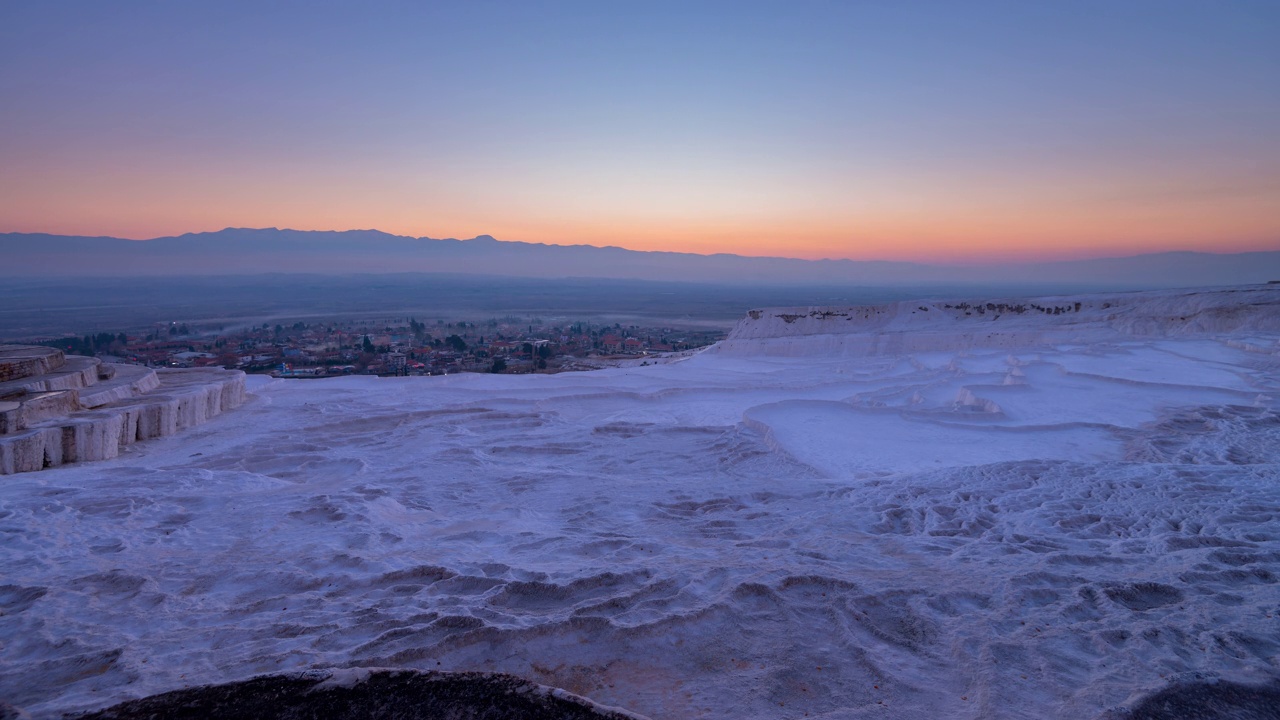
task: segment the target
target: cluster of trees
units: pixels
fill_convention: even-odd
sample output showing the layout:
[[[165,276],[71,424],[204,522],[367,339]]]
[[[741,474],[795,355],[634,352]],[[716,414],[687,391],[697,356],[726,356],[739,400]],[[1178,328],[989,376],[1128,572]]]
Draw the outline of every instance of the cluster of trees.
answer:
[[[180,336],[186,336],[191,334],[189,327],[185,324],[171,324],[166,331],[170,339]],[[164,339],[165,332],[158,330],[148,334],[143,339],[147,342],[154,342]]]
[[[529,356],[534,362],[534,366],[538,369],[547,369],[547,360],[551,357],[552,353],[551,347],[545,344],[537,347],[532,343],[524,343],[522,347],[523,353]],[[505,372],[508,368],[508,364],[504,358],[499,357],[494,358],[489,371],[492,373],[500,373]]]
[[[48,341],[44,341],[39,344],[60,349],[68,354],[93,356],[99,353],[119,353],[124,351],[127,344],[127,337],[124,333],[114,334],[105,332],[94,335],[86,335],[82,337],[69,337]]]
[[[1028,309],[1028,305],[1022,304],[995,303],[977,304],[971,305],[965,301],[956,305],[944,304],[944,309],[955,309],[965,311],[968,316],[971,310],[981,315],[988,311],[1002,313],[1009,312],[1017,314],[1024,314]],[[1082,306],[1080,302],[1076,302],[1072,305],[1046,307],[1033,303],[1029,304],[1030,309],[1052,315],[1059,315],[1072,312],[1080,312]],[[922,305],[919,309],[927,311]]]
[[[289,328],[296,332],[305,331],[309,326],[305,323],[300,321],[295,323]],[[277,337],[285,335],[286,329],[283,325],[277,324],[274,329],[274,333]],[[264,323],[263,328],[267,329],[267,324]]]
[[[427,337],[426,327],[425,323],[418,322],[415,318],[410,318],[409,323],[411,331],[414,336],[419,342],[423,342]]]
[[[364,354],[386,353],[392,351],[389,345],[375,345],[372,341],[369,335],[364,335],[358,347]]]

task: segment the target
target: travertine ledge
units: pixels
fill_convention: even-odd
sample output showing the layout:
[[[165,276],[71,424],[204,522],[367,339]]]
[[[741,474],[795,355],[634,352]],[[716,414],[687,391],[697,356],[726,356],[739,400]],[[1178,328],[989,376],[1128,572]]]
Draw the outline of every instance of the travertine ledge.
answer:
[[[65,357],[61,351],[46,347],[0,346],[0,421],[0,474],[34,471],[67,463],[114,458],[122,448],[135,442],[174,434],[243,404],[245,373],[217,368],[173,370],[101,363],[96,358]]]

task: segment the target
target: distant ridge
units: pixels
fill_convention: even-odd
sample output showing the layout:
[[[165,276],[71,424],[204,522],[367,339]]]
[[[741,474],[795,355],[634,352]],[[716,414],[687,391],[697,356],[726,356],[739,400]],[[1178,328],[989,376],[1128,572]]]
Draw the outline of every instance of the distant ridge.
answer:
[[[342,274],[423,272],[498,275],[545,278],[584,277],[743,284],[852,284],[878,286],[909,284],[1016,282],[1025,283],[1065,283],[1156,288],[1261,283],[1280,278],[1280,251],[1227,254],[1176,252],[1084,260],[954,266],[888,261],[820,260],[628,250],[614,246],[563,245],[502,241],[485,234],[468,240],[402,237],[375,230],[327,231],[231,228],[138,241],[115,238],[18,233],[0,234],[0,277],[104,277],[294,273]]]

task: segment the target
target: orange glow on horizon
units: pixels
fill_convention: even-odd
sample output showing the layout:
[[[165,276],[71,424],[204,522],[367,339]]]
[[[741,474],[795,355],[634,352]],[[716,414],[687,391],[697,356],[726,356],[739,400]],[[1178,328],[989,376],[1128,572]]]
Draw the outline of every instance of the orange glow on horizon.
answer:
[[[468,238],[487,233],[501,240],[566,245],[618,246],[634,250],[822,259],[882,260],[956,264],[1110,257],[1178,250],[1233,252],[1280,249],[1280,176],[1270,169],[1234,170],[1205,161],[1201,171],[1060,164],[1056,174],[1037,174],[1018,164],[917,169],[882,168],[875,178],[832,173],[808,180],[798,175],[748,176],[736,185],[731,173],[709,165],[704,177],[671,185],[657,169],[631,175],[621,172],[493,175],[463,168],[455,175],[425,172],[413,165],[371,160],[346,165],[317,157],[267,157],[251,177],[239,158],[204,151],[173,157],[157,155],[133,162],[109,146],[50,157],[26,151],[12,155],[7,175],[0,174],[0,230],[145,239],[235,227],[309,230],[376,229],[396,235]],[[111,172],[84,170],[110,166]]]
[[[312,167],[291,168],[246,184],[230,171],[189,177],[179,167],[151,174],[139,168],[123,170],[108,183],[101,177],[38,172],[34,161],[24,183],[0,185],[0,232],[37,232],[146,239],[234,227],[309,230],[375,229],[401,236],[467,239],[485,233],[501,240],[562,245],[617,246],[634,250],[823,259],[877,260],[953,264],[1032,261],[1110,257],[1179,250],[1225,253],[1280,249],[1280,203],[1263,191],[1220,196],[1108,198],[1077,191],[1054,194],[1040,190],[1017,193],[1011,181],[981,187],[931,188],[933,199],[887,191],[842,204],[826,196],[730,197],[708,194],[706,204],[666,202],[585,202],[559,196],[528,198],[509,190],[490,196],[430,179],[345,175],[338,179],[312,176]]]
[[[1074,233],[1070,227],[1052,233],[1017,227],[994,228],[985,233],[980,230],[909,228],[903,233],[888,227],[854,233],[817,227],[736,229],[728,226],[659,230],[647,227],[611,228],[575,228],[576,232],[558,231],[554,228],[513,224],[494,227],[472,224],[439,229],[413,224],[330,224],[251,219],[237,222],[207,221],[196,227],[166,223],[103,223],[97,222],[11,223],[1,231],[116,237],[140,241],[189,233],[215,232],[228,227],[249,228],[274,227],[304,231],[371,229],[399,236],[467,239],[484,234],[506,241],[562,245],[613,246],[638,251],[780,257],[810,260],[835,259],[914,262],[963,265],[996,262],[1028,262],[1113,257],[1173,251],[1228,253],[1280,250],[1280,231],[1246,225],[1233,233],[1211,234],[1204,228],[1186,226],[1173,230],[1126,228],[1130,232],[1084,227]]]

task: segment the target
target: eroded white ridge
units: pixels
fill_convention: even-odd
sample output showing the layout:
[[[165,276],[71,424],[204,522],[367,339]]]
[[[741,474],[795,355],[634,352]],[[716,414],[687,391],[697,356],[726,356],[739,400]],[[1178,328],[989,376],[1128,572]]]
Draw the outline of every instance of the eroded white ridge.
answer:
[[[180,687],[311,667],[385,667],[506,672],[654,718],[1096,717],[1191,673],[1257,684],[1280,674],[1280,344],[1273,289],[1203,292],[1077,298],[1080,313],[1011,317],[1026,344],[979,342],[968,328],[1006,322],[929,310],[923,321],[898,308],[879,330],[799,333],[833,319],[779,319],[767,335],[763,312],[715,349],[674,364],[556,375],[258,381],[248,404],[167,442],[129,446],[118,459],[5,478],[0,485],[0,696],[38,716],[91,707]],[[908,330],[916,322],[946,325],[922,341]]]
[[[806,307],[751,310],[715,352],[756,356],[761,354],[792,355],[824,354],[885,355],[936,350],[954,351],[974,347],[1026,347],[1064,343],[1092,343],[1116,337],[1184,337],[1232,334],[1246,344],[1251,334],[1280,332],[1280,285],[1235,288],[1024,298],[970,298],[947,301],[904,301],[853,307]]]

